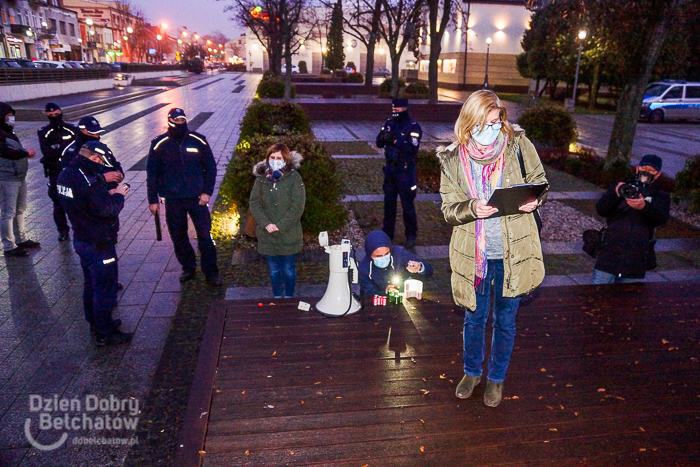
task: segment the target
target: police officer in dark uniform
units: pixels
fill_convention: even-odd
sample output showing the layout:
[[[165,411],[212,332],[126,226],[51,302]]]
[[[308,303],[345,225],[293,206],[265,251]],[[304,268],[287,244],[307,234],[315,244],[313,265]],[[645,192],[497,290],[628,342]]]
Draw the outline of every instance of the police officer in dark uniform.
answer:
[[[384,217],[382,230],[393,240],[395,227],[397,203],[397,195],[401,198],[406,241],[405,248],[414,248],[418,228],[416,211],[414,205],[417,190],[416,179],[416,156],[418,152],[422,135],[422,130],[419,124],[408,116],[408,100],[404,98],[397,98],[392,100],[392,118],[388,119],[377,136],[376,143],[379,148],[384,148],[386,164],[384,170]]]
[[[78,128],[73,125],[64,122],[61,109],[57,104],[51,102],[46,104],[45,111],[50,123],[38,130],[38,136],[43,156],[40,160],[44,169],[44,174],[48,179],[48,195],[53,204],[53,217],[59,233],[58,240],[65,241],[69,239],[69,228],[65,212],[60,202],[56,186],[56,180],[62,169],[60,160],[64,149],[75,141],[79,132]]]
[[[113,319],[111,313],[117,302],[118,276],[118,260],[115,248],[118,230],[118,216],[124,205],[124,197],[128,190],[128,185],[119,185],[111,190],[97,175],[104,172],[103,167],[107,161],[105,155],[109,150],[108,146],[96,141],[91,141],[84,144],[79,152],[59,175],[57,181],[57,190],[61,201],[71,223],[73,231],[73,245],[80,258],[84,276],[84,288],[83,297],[85,317],[96,336],[97,346],[126,343],[132,339],[133,333],[123,333],[118,329],[122,321]]]
[[[168,114],[168,131],[152,140],[151,146],[147,161],[147,186],[149,209],[154,215],[158,215],[159,197],[165,198],[166,222],[174,246],[175,254],[183,269],[179,282],[185,282],[195,277],[196,263],[195,251],[189,241],[187,216],[189,215],[195,227],[201,259],[201,268],[208,283],[214,286],[222,286],[218,273],[216,248],[211,237],[211,217],[208,207],[208,203],[213,192],[217,169],[211,148],[204,136],[188,129],[185,112],[178,108],[172,108]]]

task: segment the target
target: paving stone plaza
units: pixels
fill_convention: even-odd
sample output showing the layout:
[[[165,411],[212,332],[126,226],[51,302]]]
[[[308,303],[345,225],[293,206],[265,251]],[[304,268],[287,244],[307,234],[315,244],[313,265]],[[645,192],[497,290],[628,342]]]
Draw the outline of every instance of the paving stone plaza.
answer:
[[[29,160],[27,226],[30,239],[41,242],[41,248],[32,252],[28,258],[0,258],[0,466],[65,465],[123,465],[129,446],[66,445],[55,451],[44,451],[30,447],[26,430],[43,445],[56,442],[54,434],[33,426],[26,428],[31,396],[81,398],[94,394],[101,397],[115,396],[142,401],[146,398],[180,299],[181,285],[178,280],[181,271],[165,226],[161,243],[156,241],[155,226],[147,204],[145,161],[151,139],[165,131],[168,110],[179,106],[186,111],[192,128],[207,136],[218,165],[217,185],[209,207],[213,206],[227,164],[238,141],[238,125],[253,97],[260,74],[219,73],[100,113],[95,116],[108,131],[101,140],[111,148],[127,173],[125,181],[132,185],[120,217],[119,258],[119,278],[123,285],[114,317],[123,320],[122,330],[135,333],[131,344],[97,349],[91,337],[82,310],[82,270],[70,242],[59,243],[39,157]],[[697,125],[667,125],[668,139],[657,136],[646,126],[640,127],[634,154],[661,152],[669,157],[669,170],[674,173],[681,169],[687,155],[700,153]],[[381,122],[314,122],[313,129],[317,138],[324,141],[374,141]],[[613,116],[577,116],[581,131],[580,143],[599,148],[606,142]],[[648,273],[647,282],[700,281],[700,271],[691,267]],[[591,274],[573,270],[568,273],[548,276],[544,286],[589,284]],[[453,124],[424,124],[425,142],[436,143],[452,140]],[[17,122],[16,131],[25,147],[39,149],[36,132],[40,122]],[[666,252],[700,249],[697,239],[663,239],[657,245],[657,251]],[[579,242],[551,242],[544,245],[545,255],[578,254],[582,250]],[[231,288],[226,291],[226,299],[269,297],[268,287]],[[447,259],[447,245],[421,245],[415,250],[420,257]],[[549,199],[597,199],[599,191],[554,192]],[[345,202],[378,202],[384,198],[379,194],[346,195]],[[326,287],[301,284],[298,295],[320,296]],[[423,194],[418,199],[439,202],[439,195]],[[443,98],[461,99],[461,94],[445,91]],[[98,430],[87,430],[83,436],[99,435]],[[518,109],[514,105],[511,120],[516,120]],[[231,258],[218,257],[220,263],[231,262]],[[194,239],[194,229],[190,226],[190,238]]]

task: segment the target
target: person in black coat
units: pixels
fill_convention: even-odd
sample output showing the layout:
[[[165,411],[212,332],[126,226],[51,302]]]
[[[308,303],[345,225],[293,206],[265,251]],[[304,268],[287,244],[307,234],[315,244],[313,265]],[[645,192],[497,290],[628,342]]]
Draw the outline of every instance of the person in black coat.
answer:
[[[174,246],[175,254],[183,269],[179,281],[185,282],[195,278],[196,258],[194,250],[189,240],[187,215],[192,219],[197,235],[198,245],[201,256],[201,267],[208,283],[214,286],[222,286],[218,274],[216,249],[211,236],[211,217],[208,206],[214,188],[217,170],[216,163],[210,146],[203,135],[188,129],[185,112],[178,108],[172,108],[168,114],[168,131],[152,140],[147,162],[147,192],[149,208],[153,215],[159,215],[159,197],[165,198],[166,222]]]
[[[404,98],[397,98],[392,101],[392,117],[386,121],[376,139],[377,147],[385,149],[385,160],[383,189],[385,194],[384,203],[384,217],[382,230],[393,240],[395,227],[397,203],[397,195],[401,198],[406,241],[405,248],[414,248],[418,229],[417,215],[415,210],[414,203],[417,191],[416,178],[416,157],[419,150],[422,130],[419,124],[408,115],[408,100]]]
[[[108,146],[96,141],[91,141],[83,145],[79,153],[59,175],[57,181],[57,189],[60,199],[72,225],[74,248],[80,259],[84,277],[83,301],[85,318],[90,325],[91,331],[96,334],[96,342],[98,346],[126,343],[132,339],[133,333],[124,333],[119,330],[122,321],[113,319],[112,312],[117,303],[118,279],[118,259],[115,248],[119,227],[118,216],[124,206],[124,197],[128,191],[128,185],[124,184],[111,189],[98,175],[103,173],[103,166],[107,161],[105,155],[109,150]]]
[[[625,182],[619,182],[609,188],[596,205],[597,214],[606,218],[607,227],[604,233],[602,245],[597,255],[592,280],[592,284],[605,284],[615,282],[622,282],[644,278],[653,254],[653,238],[655,228],[666,223],[670,216],[670,195],[659,189],[655,182],[661,174],[662,159],[654,154],[644,155],[636,169],[636,178],[627,182],[640,187],[639,193],[632,197],[624,197],[629,185],[625,186]]]
[[[44,174],[48,179],[48,195],[53,204],[53,217],[59,233],[58,241],[66,241],[69,237],[69,227],[65,212],[62,207],[56,187],[57,178],[62,169],[60,158],[65,148],[75,141],[79,133],[78,128],[70,124],[64,122],[61,109],[57,104],[50,102],[45,105],[46,115],[50,123],[37,131],[41,150],[43,156],[40,160],[44,169]]]

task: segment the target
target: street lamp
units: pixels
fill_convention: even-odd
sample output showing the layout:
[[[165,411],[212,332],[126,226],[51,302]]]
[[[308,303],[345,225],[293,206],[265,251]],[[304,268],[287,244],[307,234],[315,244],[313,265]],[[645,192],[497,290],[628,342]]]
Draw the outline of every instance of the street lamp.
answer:
[[[578,55],[576,69],[575,79],[572,100],[573,109],[575,112],[575,108],[577,92],[579,73],[581,56],[582,50],[582,46],[583,42],[587,36],[587,31],[581,30],[578,35],[579,41]]]
[[[486,61],[485,72],[484,85],[484,89],[487,89],[489,85],[488,84],[488,67],[489,61],[490,45],[492,41],[490,37],[486,39],[487,48]]]
[[[159,64],[162,60],[162,54],[161,41],[163,37],[163,36],[159,34],[155,36],[158,41],[158,62]]]
[[[462,18],[462,24],[465,29],[465,50],[464,54],[463,75],[463,89],[466,90],[466,86],[467,60],[469,41],[469,26],[470,12],[471,2],[467,0],[462,1],[467,4],[466,19]]]

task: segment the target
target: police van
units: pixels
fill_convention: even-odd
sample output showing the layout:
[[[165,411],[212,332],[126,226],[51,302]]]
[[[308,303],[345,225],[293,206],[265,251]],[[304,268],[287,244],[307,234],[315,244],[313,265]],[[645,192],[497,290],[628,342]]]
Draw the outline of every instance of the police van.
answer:
[[[700,120],[700,82],[691,82],[668,80],[651,83],[646,88],[639,118],[655,123],[672,120]]]

